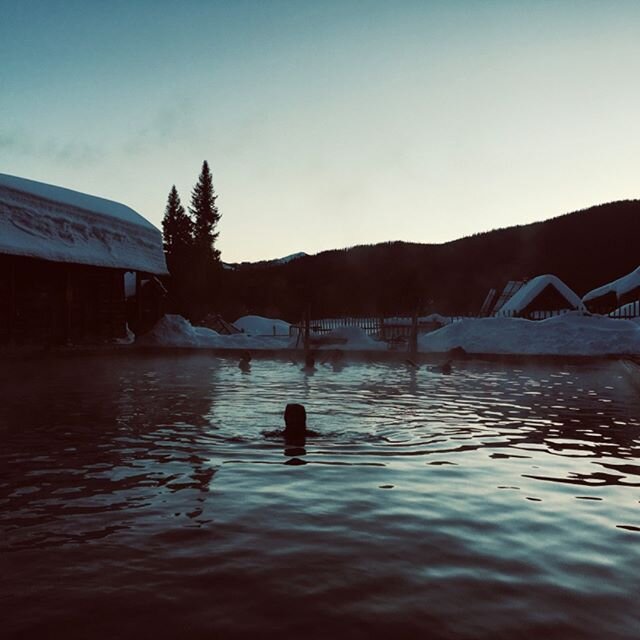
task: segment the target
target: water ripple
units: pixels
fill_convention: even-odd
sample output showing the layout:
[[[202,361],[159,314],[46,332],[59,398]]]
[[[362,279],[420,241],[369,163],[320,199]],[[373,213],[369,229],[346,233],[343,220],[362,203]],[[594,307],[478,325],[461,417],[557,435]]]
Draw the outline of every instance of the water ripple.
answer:
[[[362,638],[383,634],[440,638],[526,637],[635,638],[640,624],[634,596],[640,591],[638,534],[640,530],[640,398],[616,362],[579,366],[458,364],[450,376],[394,364],[348,363],[339,373],[321,365],[312,377],[287,362],[256,359],[249,374],[240,373],[236,362],[200,355],[18,363],[0,386],[0,554],[4,586],[0,588],[7,637],[42,637],[51,624],[65,637],[139,637],[140,624],[156,637],[175,637],[188,628],[193,636],[249,637],[271,634]],[[303,447],[287,448],[278,435],[287,402],[304,403],[314,432]]]

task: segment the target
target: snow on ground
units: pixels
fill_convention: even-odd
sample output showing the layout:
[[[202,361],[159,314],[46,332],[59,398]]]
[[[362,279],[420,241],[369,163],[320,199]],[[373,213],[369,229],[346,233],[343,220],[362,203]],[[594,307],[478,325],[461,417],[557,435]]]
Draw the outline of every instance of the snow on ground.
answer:
[[[243,330],[245,334],[253,336],[273,336],[275,327],[275,335],[282,336],[289,336],[289,330],[290,324],[282,320],[266,318],[259,316],[250,315],[239,318],[234,324],[238,329]]]
[[[460,346],[469,353],[496,354],[575,355],[593,355],[640,354],[640,326],[635,321],[585,315],[579,312],[571,312],[566,314],[539,321],[516,318],[491,318],[469,319],[454,323],[419,338],[419,349],[423,352],[445,352]]]
[[[593,299],[598,298],[612,291],[616,293],[618,299],[626,293],[640,286],[640,266],[630,273],[616,280],[595,289],[589,292],[583,297],[583,301],[587,302]]]
[[[358,327],[350,326],[346,326],[332,330],[332,331],[322,335],[322,339],[325,344],[320,344],[318,348],[323,349],[334,349],[360,351],[388,350],[387,342],[378,341],[369,336],[364,330]]]
[[[556,276],[551,274],[546,274],[531,279],[518,290],[500,309],[496,311],[497,315],[505,315],[521,313],[537,296],[541,294],[546,287],[550,285],[556,289],[567,301],[567,309],[584,309],[582,301],[569,287]]]
[[[444,353],[459,346],[471,354],[491,354],[597,356],[623,354],[640,354],[640,321],[615,319],[604,316],[590,316],[576,311],[540,321],[500,317],[461,320],[419,337],[418,342],[419,351],[425,353]],[[150,332],[137,340],[137,344],[149,346],[262,350],[284,350],[302,346],[295,337],[252,336],[245,334],[221,335],[211,329],[193,326],[181,316],[167,315]],[[316,338],[321,338],[321,344],[314,344],[313,348],[319,350],[366,351],[388,351],[386,342],[375,340],[359,327],[341,327]]]
[[[0,174],[0,253],[37,258],[58,262],[66,262],[141,271],[156,274],[166,274],[167,270],[160,231],[136,212],[122,204],[55,186],[11,176]]]
[[[138,339],[137,344],[148,346],[175,347],[245,349],[255,350],[264,349],[270,350],[287,348],[289,341],[289,336],[284,337],[252,337],[245,334],[222,335],[211,329],[204,327],[194,327],[188,320],[178,315],[165,315],[154,327],[151,331]]]

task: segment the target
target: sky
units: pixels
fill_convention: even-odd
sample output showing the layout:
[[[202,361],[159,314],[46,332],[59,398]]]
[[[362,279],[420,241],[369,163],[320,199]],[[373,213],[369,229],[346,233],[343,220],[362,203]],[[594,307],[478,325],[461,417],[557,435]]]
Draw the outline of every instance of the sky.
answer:
[[[128,205],[160,227],[169,190],[174,183],[186,207],[204,159],[210,163],[221,214],[218,245],[225,262],[262,259],[391,240],[440,243],[485,230],[540,220],[607,201],[640,197],[640,1],[466,0],[433,1],[318,0],[125,0],[0,0],[0,171],[109,198]]]

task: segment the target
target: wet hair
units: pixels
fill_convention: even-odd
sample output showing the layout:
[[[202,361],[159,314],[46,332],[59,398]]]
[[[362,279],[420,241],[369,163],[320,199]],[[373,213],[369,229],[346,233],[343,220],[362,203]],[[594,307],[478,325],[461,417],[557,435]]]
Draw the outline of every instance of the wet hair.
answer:
[[[304,406],[300,404],[287,404],[284,414],[285,425],[284,436],[288,439],[304,439],[306,432],[306,411]]]

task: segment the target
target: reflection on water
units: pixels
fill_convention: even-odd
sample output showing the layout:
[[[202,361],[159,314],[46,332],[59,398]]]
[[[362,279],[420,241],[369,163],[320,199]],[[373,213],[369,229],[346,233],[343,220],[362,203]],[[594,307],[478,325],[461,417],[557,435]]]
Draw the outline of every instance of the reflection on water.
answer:
[[[88,359],[14,364],[2,373],[0,392],[0,603],[4,637],[264,637],[268,635],[363,638],[385,634],[437,638],[510,638],[515,637],[636,638],[640,622],[636,602],[640,587],[640,397],[617,362],[586,366],[457,364],[451,375],[394,364],[318,365],[312,377],[290,362],[253,360],[250,372],[242,372],[235,361],[195,355],[188,356]],[[290,401],[305,404],[314,434],[302,447],[287,447],[274,431],[282,428],[282,410]]]

